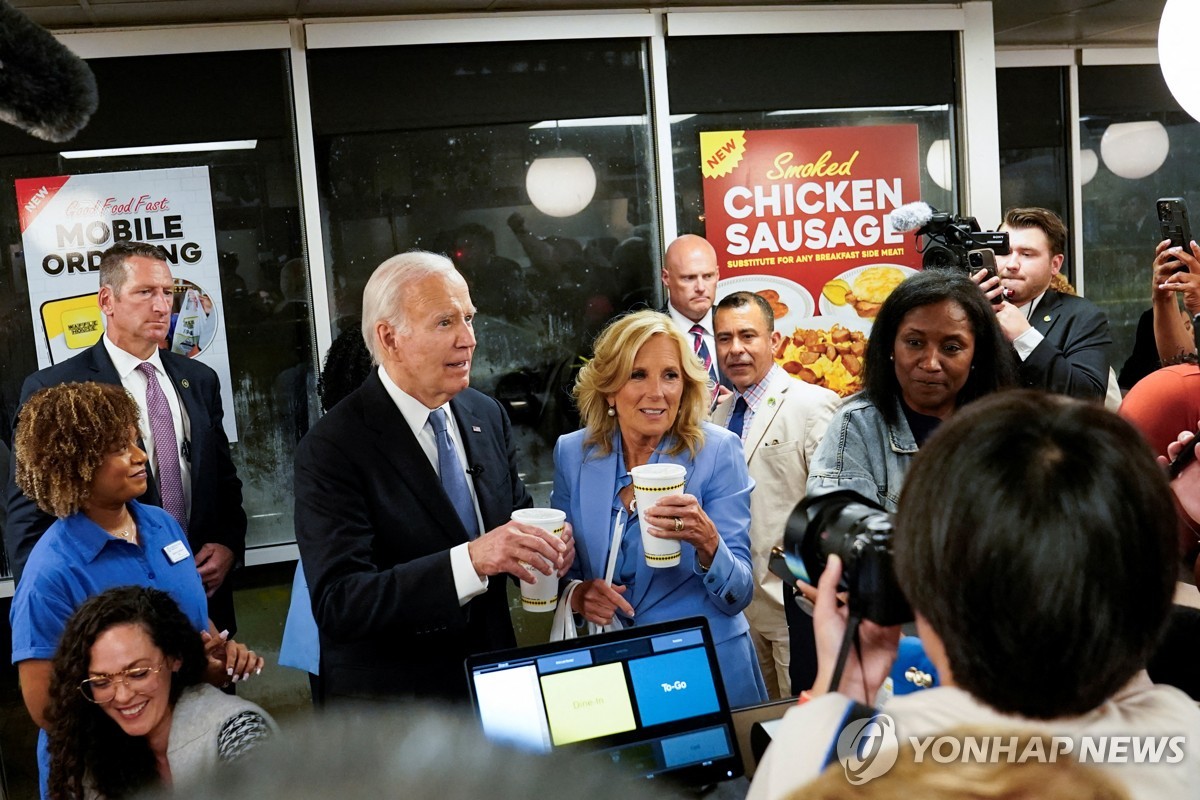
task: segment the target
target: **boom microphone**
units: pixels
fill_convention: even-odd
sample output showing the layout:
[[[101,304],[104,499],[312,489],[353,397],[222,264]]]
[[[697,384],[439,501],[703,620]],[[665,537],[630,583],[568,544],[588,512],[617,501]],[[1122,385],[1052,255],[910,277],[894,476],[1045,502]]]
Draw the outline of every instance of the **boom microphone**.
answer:
[[[0,0],[0,120],[13,125],[40,139],[53,142],[68,141],[85,126],[99,104],[95,77],[87,64],[54,38],[50,33],[13,8],[4,0]]]
[[[893,211],[890,216],[891,225],[894,232],[905,233],[917,230],[928,224],[933,218],[936,212],[931,206],[921,201],[901,205]]]

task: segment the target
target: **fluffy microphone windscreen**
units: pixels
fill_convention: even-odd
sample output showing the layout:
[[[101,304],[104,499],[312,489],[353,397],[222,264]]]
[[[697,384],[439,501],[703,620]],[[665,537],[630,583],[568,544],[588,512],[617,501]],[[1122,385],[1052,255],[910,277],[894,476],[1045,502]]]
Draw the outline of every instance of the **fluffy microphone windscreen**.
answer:
[[[891,227],[896,232],[908,232],[917,230],[930,222],[934,214],[934,209],[926,203],[918,201],[902,205],[891,213]]]
[[[36,137],[50,142],[63,142],[72,138],[85,126],[99,104],[95,77],[85,62],[60,43],[48,32],[4,1],[0,0],[0,120],[16,126]]]

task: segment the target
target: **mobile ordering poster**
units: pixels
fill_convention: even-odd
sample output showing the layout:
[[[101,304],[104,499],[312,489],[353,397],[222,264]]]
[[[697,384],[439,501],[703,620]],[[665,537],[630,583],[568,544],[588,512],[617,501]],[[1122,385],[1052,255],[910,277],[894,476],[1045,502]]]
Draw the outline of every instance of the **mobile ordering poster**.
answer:
[[[100,254],[116,242],[133,241],[162,246],[175,284],[169,332],[159,347],[207,363],[220,377],[225,429],[230,441],[237,441],[233,402],[209,175],[207,166],[17,179],[15,183],[25,266],[39,367],[43,368],[80,354],[97,343],[104,332],[105,318],[98,305]]]
[[[746,131],[700,132],[706,237],[716,250],[721,277],[718,299],[736,291],[755,292],[769,302],[783,340],[775,353],[777,363],[793,376],[829,388],[845,396],[861,389],[862,358],[878,308],[894,287],[921,267],[915,235],[893,232],[890,214],[900,206],[920,199],[920,159],[917,125],[876,126]]]

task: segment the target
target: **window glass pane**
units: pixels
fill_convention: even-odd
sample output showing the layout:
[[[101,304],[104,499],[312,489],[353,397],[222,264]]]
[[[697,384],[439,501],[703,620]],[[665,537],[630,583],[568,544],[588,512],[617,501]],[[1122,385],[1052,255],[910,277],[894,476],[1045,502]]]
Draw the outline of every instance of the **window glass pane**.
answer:
[[[1117,372],[1132,351],[1139,317],[1150,308],[1151,265],[1160,236],[1154,203],[1158,197],[1183,197],[1194,213],[1200,204],[1200,124],[1182,111],[1169,92],[1157,65],[1080,67],[1079,80],[1082,147],[1100,155],[1096,176],[1082,186],[1086,295],[1107,313],[1113,333],[1112,363]]]
[[[703,234],[704,217],[699,136],[700,131],[757,130],[905,124],[917,124],[921,165],[926,165],[931,147],[947,156],[934,159],[940,186],[925,168],[921,174],[920,199],[942,210],[956,208],[953,120],[955,89],[954,35],[939,32],[894,34],[840,34],[728,37],[688,37],[668,40],[668,61],[678,232]],[[728,60],[712,57],[715,52],[738,52],[735,69]],[[836,64],[836,79],[830,67]]]
[[[802,34],[797,35],[684,37],[668,40],[668,78],[672,113],[685,113],[812,108],[839,108],[947,104],[955,102],[954,35],[945,31],[928,33]],[[736,54],[735,60],[721,55]]]
[[[1035,206],[1047,208],[1057,213],[1071,226],[1070,170],[1067,134],[1066,69],[1057,67],[1040,68],[1009,68],[997,70],[997,96],[1001,169],[1001,195],[1003,208]],[[1063,271],[1070,277],[1072,261],[1069,254]],[[994,227],[1000,220],[982,221],[988,227]]]
[[[653,155],[648,122],[644,43],[637,40],[580,41],[426,46],[319,51],[308,54],[334,333],[358,329],[363,285],[377,265],[394,254],[415,248],[448,254],[467,278],[479,315],[471,386],[501,399],[513,420],[520,467],[538,498],[545,501],[552,475],[552,447],[559,435],[579,425],[568,392],[580,356],[588,353],[595,333],[615,313],[651,299],[657,276],[657,229],[652,178]]]
[[[251,52],[98,59],[90,63],[98,83],[101,105],[87,127],[68,145],[46,144],[5,125],[0,132],[0,179],[10,190],[0,195],[0,220],[7,243],[0,278],[0,407],[7,429],[25,377],[38,368],[14,181],[25,178],[194,167],[208,167],[217,251],[202,253],[203,264],[219,270],[234,403],[223,411],[234,418],[239,437],[231,449],[242,482],[251,546],[292,541],[292,450],[310,420],[314,380],[307,282],[299,207],[287,54],[278,50]],[[252,141],[245,149],[65,159],[58,152],[104,148],[234,141]]]
[[[850,335],[850,349],[863,347],[882,298],[907,273],[923,264],[913,235],[894,232],[889,218],[900,205],[922,200],[941,210],[956,210],[953,123],[955,87],[953,35],[939,34],[857,34],[686,38],[667,41],[678,232],[704,235],[717,250],[721,276],[717,297],[742,289],[759,293],[770,301],[785,344],[775,358],[787,373],[847,396],[862,388],[861,361],[849,350],[813,360],[817,342],[828,344]],[[737,52],[737,61],[713,58],[714,52]]]

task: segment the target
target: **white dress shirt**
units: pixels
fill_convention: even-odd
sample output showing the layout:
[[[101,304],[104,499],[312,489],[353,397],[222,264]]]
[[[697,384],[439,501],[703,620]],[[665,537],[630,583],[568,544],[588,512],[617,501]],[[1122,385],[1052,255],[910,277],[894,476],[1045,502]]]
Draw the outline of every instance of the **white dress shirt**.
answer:
[[[161,474],[154,448],[154,441],[146,404],[147,378],[138,368],[142,360],[115,345],[105,334],[102,341],[124,388],[132,395],[139,409],[139,433],[156,480]],[[157,379],[170,408],[177,446],[177,455],[180,465],[185,508],[190,519],[191,500],[190,460],[183,455],[183,443],[190,440],[190,421],[172,382],[164,369],[158,349],[145,361],[153,365]]]
[[[428,460],[440,477],[436,439],[431,429],[427,424],[431,409],[398,387],[382,367],[378,367],[378,373],[385,389],[407,422]],[[460,606],[485,592],[489,585],[487,577],[478,575],[471,561],[467,542],[450,548],[451,565]],[[461,464],[467,464],[466,452],[451,408],[448,403],[442,406],[447,416],[447,430],[452,440]],[[479,531],[485,531],[472,476],[468,476],[467,484],[470,490]]]
[[[678,311],[668,301],[667,312],[678,328],[684,335],[689,344],[694,348],[694,338],[691,330],[693,326],[699,324],[703,330],[702,337],[712,359],[712,367],[718,382],[721,380],[721,371],[718,363],[713,320],[713,313],[711,307],[702,320],[693,321]]]
[[[1043,340],[1044,336],[1041,332],[1032,327],[1013,339],[1012,344],[1022,362],[1026,360]],[[1044,291],[1024,306],[1017,307],[1024,311],[1028,320],[1032,326],[1033,315],[1045,293]]]

